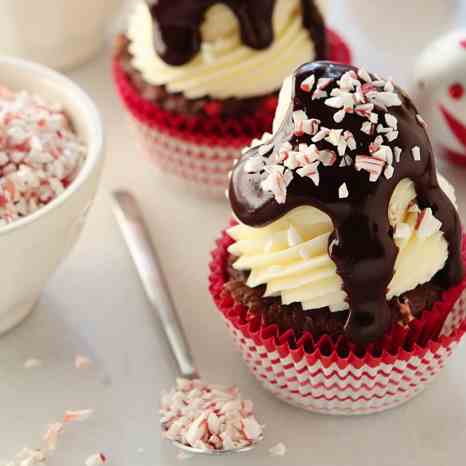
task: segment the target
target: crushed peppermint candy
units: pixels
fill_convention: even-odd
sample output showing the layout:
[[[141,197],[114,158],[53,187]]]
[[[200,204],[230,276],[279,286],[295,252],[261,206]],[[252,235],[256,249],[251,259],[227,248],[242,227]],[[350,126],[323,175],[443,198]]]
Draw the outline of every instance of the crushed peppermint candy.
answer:
[[[317,88],[312,95],[312,100],[315,100],[327,97],[328,95],[327,91],[326,90],[328,86],[332,83],[332,79],[328,78],[320,78],[317,83]]]
[[[415,320],[415,318],[412,312],[411,306],[409,300],[410,299],[401,300],[400,298],[398,301],[401,318],[398,323],[401,327],[407,328],[411,322]]]
[[[411,149],[411,150],[413,158],[415,161],[419,161],[421,160],[421,156],[420,147],[418,146],[416,146]]]
[[[93,415],[94,411],[90,409],[86,409],[84,410],[66,411],[64,417],[64,421],[65,423],[86,421],[84,420],[86,420]]]
[[[96,466],[105,464],[107,461],[107,457],[102,453],[97,453],[88,457],[85,462],[85,466]]]
[[[284,456],[287,452],[287,448],[285,444],[281,442],[279,442],[279,443],[269,449],[269,454],[272,456]]]
[[[346,198],[349,196],[349,192],[346,183],[343,183],[339,188],[339,198]]]
[[[263,427],[255,418],[252,401],[241,400],[238,388],[233,386],[229,387],[205,384],[199,380],[178,379],[176,387],[169,392],[162,395],[161,404],[161,411],[162,435],[167,439],[178,442],[187,446],[207,451],[211,450],[226,451],[250,446],[263,438]]]
[[[63,423],[57,422],[49,425],[47,432],[44,436],[44,440],[47,444],[48,451],[52,451],[56,450],[58,440],[59,436],[63,433],[64,427]]]
[[[315,77],[314,75],[310,75],[309,77],[304,80],[301,84],[301,89],[306,92],[310,92],[314,86],[315,82]]]
[[[361,130],[362,132],[367,134],[369,135],[373,135],[375,129],[375,125],[369,121],[365,121],[362,123]]]
[[[259,175],[261,190],[272,193],[277,203],[282,204],[286,202],[288,187],[295,176],[308,178],[318,187],[320,183],[320,170],[324,167],[349,167],[354,165],[355,170],[368,172],[369,182],[377,182],[382,175],[388,181],[395,175],[395,164],[400,162],[402,149],[391,144],[399,139],[399,123],[397,117],[388,109],[401,106],[402,101],[391,79],[385,80],[361,68],[356,71],[350,69],[338,79],[324,78],[317,79],[313,73],[301,82],[300,89],[304,92],[312,94],[312,100],[324,99],[324,104],[334,110],[333,119],[341,127],[333,128],[326,128],[319,119],[310,117],[304,110],[300,109],[292,111],[289,133],[275,139],[268,134],[256,154],[245,161],[244,169],[247,173]],[[345,117],[350,114],[362,118],[359,129],[370,141],[367,153],[358,153],[358,135],[344,128]],[[420,148],[417,146],[410,148],[414,160],[421,160]],[[348,197],[346,183],[342,183],[338,194],[341,199]],[[309,137],[311,144],[303,144],[303,136]],[[423,119],[416,114],[417,121],[423,125]]]
[[[398,120],[392,115],[388,113],[385,114],[385,119],[386,123],[389,127],[395,129],[396,131],[398,124]]]
[[[387,165],[384,171],[384,175],[386,179],[390,179],[393,177],[394,173],[394,169],[393,165]]]
[[[75,364],[74,364],[76,369],[87,369],[91,367],[93,363],[91,359],[82,355],[78,354],[75,358]]]
[[[14,460],[7,462],[2,464],[2,466],[30,466],[47,463],[47,456],[44,450],[40,449],[32,449],[25,447],[17,454]]]
[[[24,368],[26,369],[30,369],[39,368],[43,367],[43,362],[41,359],[35,358],[28,358],[24,363]]]
[[[374,157],[369,156],[357,155],[355,161],[355,166],[357,171],[363,170],[368,171],[371,181],[376,181],[379,177],[382,171],[385,164],[384,160]]]
[[[309,119],[295,120],[295,135],[299,136],[305,134],[313,136],[317,133],[319,129],[320,121],[316,119]]]
[[[63,435],[66,427],[64,423],[60,422],[52,422],[48,427],[43,437],[42,446],[39,448],[32,449],[34,448],[25,447],[16,454],[14,459],[5,463],[2,463],[2,466],[24,466],[45,465],[57,448],[59,438]],[[102,454],[103,462],[91,463],[85,463],[91,465],[104,464],[106,460],[105,456]],[[67,415],[65,412],[65,419]]]
[[[85,159],[86,148],[75,133],[67,116],[59,105],[47,103],[40,98],[25,91],[15,92],[0,86],[0,225],[4,225],[33,213],[60,195],[75,179]]]
[[[286,200],[287,186],[289,185],[293,178],[292,172],[288,169],[287,169],[282,165],[273,165],[265,167],[265,169],[268,174],[267,178],[262,181],[261,186],[264,191],[269,191],[273,193],[278,203],[284,204]],[[302,176],[308,176],[308,174],[304,175],[301,175],[298,169],[298,173]]]

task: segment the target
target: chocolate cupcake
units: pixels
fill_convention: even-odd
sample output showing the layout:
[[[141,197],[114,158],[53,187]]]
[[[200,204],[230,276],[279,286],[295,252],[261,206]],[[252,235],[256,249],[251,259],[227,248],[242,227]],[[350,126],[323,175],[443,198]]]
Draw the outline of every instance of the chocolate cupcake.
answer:
[[[311,59],[330,58],[349,62],[349,50],[334,33],[326,30],[319,2],[312,0],[258,0],[254,2],[235,0],[224,2],[209,1],[161,0],[155,3],[140,2],[131,17],[127,34],[120,36],[117,42],[114,60],[114,74],[118,90],[138,129],[144,151],[162,168],[205,190],[222,194],[227,184],[227,174],[241,150],[252,139],[260,136],[270,128],[277,101],[277,92],[285,76],[302,62]]]
[[[233,170],[228,194],[237,223],[228,229],[214,254],[210,290],[236,336],[246,342],[253,334],[255,344],[277,348],[282,344],[297,354],[298,374],[313,357],[316,364],[334,363],[328,383],[337,384],[348,375],[349,367],[381,370],[390,358],[418,357],[420,349],[437,348],[439,339],[447,345],[461,337],[465,328],[462,300],[457,300],[465,287],[461,227],[456,208],[454,190],[437,172],[424,121],[407,95],[390,81],[356,67],[321,61],[302,66],[283,84],[272,133],[247,150]],[[410,387],[393,391],[386,379],[397,374],[384,371],[385,380],[378,381],[384,395],[369,388],[355,391],[368,402],[364,409],[341,398],[338,413],[371,412],[393,406],[413,396],[424,385],[412,380]],[[294,390],[278,390],[278,395],[313,410],[333,412],[333,406],[325,404],[334,395],[301,392],[294,398]],[[280,357],[274,361],[281,369],[288,363]],[[416,370],[430,374],[427,367],[417,363]],[[316,383],[312,376],[303,385]],[[313,365],[306,373],[313,374]]]

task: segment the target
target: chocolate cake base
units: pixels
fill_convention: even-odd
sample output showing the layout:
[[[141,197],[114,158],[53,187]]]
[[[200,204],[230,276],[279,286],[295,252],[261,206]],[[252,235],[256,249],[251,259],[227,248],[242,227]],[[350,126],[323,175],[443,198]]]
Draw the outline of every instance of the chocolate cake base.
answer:
[[[305,312],[299,302],[288,305],[283,305],[279,297],[267,298],[263,297],[265,286],[251,288],[246,285],[248,273],[236,270],[231,266],[237,258],[230,256],[227,270],[228,278],[225,288],[235,301],[247,308],[246,320],[259,318],[263,326],[277,325],[281,332],[292,329],[297,340],[305,332],[309,332],[317,339],[324,334],[335,338],[344,334],[344,328],[349,316],[349,311],[331,312],[327,307]],[[432,308],[433,304],[441,298],[442,289],[433,280],[416,288],[389,302],[393,324],[406,325],[421,314],[423,310]]]
[[[240,118],[249,115],[253,115],[261,111],[269,112],[274,114],[278,100],[278,91],[261,96],[250,98],[231,98],[223,100],[213,99],[207,96],[202,98],[194,99],[189,99],[180,93],[171,93],[162,85],[158,86],[147,83],[140,72],[132,66],[132,56],[129,50],[129,41],[126,35],[120,34],[116,39],[114,49],[114,57],[120,64],[134,86],[142,97],[152,102],[164,110],[171,112],[188,116],[203,116],[207,117],[218,116],[229,118]]]

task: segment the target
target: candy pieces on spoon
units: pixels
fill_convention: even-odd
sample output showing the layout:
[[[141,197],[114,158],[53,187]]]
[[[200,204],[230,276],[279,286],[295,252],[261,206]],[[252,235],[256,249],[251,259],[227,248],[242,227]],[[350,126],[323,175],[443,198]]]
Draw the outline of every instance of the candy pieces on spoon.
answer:
[[[242,400],[238,387],[206,384],[199,380],[178,379],[176,387],[166,393],[162,394],[161,405],[161,411],[162,435],[169,440],[174,441],[186,446],[206,451],[226,451],[249,447],[263,438],[263,426],[255,418],[253,403],[248,400]]]

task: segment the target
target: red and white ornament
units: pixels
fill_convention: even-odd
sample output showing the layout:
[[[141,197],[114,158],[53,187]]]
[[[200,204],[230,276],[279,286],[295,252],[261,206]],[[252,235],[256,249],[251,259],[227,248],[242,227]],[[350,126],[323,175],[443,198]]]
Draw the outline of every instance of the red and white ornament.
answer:
[[[466,30],[457,30],[439,38],[427,47],[420,56],[415,67],[415,88],[412,94],[421,113],[427,123],[427,129],[437,150],[442,154],[447,156],[456,163],[466,164]],[[423,125],[425,120],[419,119],[419,123]]]

